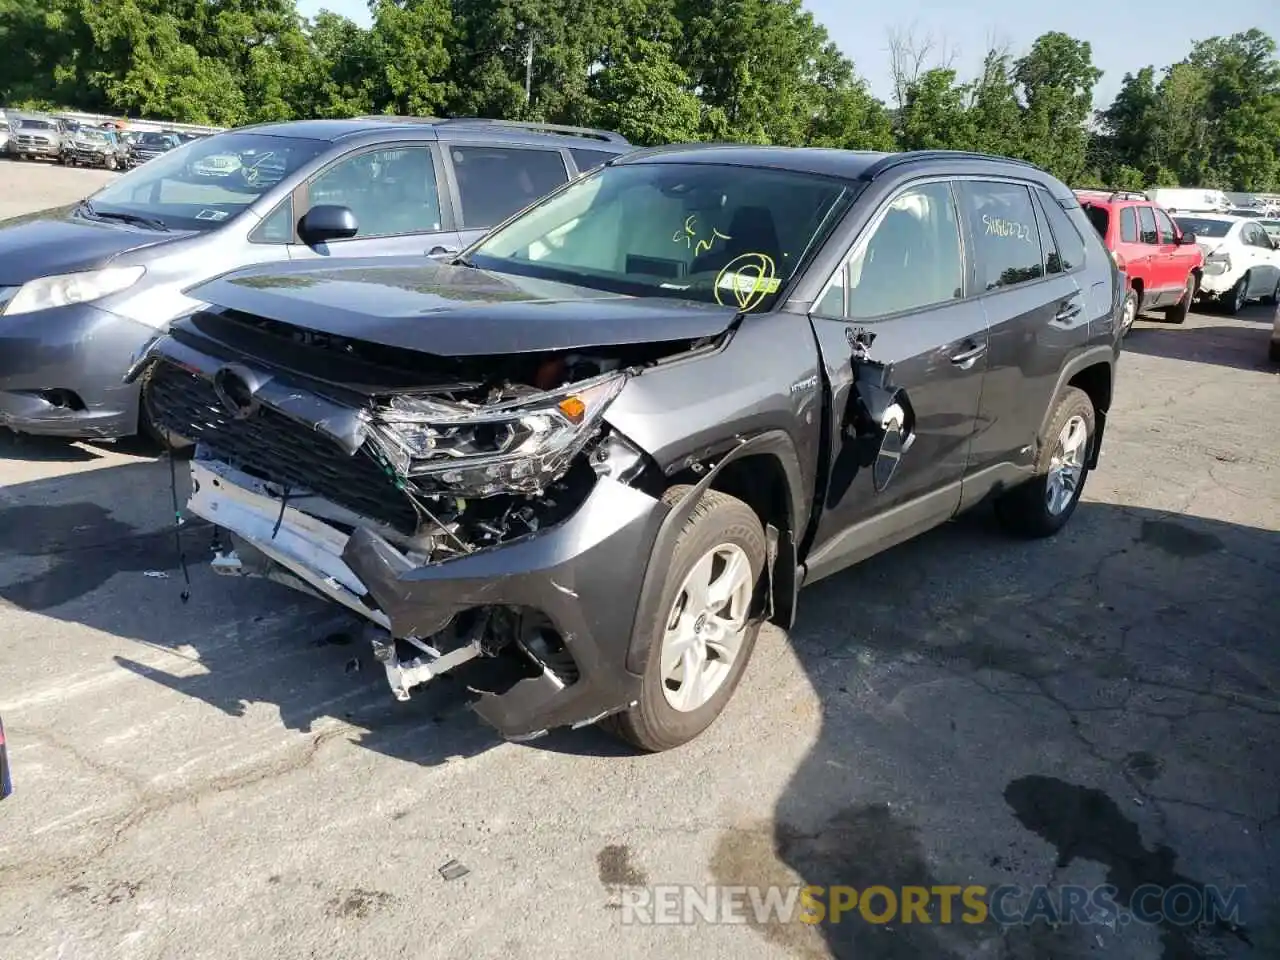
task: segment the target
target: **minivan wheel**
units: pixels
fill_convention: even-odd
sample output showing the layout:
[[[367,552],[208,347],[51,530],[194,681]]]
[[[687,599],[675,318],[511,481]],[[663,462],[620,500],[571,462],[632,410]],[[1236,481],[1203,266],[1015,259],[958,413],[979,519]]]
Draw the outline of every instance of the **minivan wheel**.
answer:
[[[1076,509],[1089,471],[1088,462],[1095,435],[1096,413],[1089,396],[1078,388],[1068,387],[1057,404],[1045,435],[1047,439],[1038,456],[1034,478],[1007,493],[996,501],[997,516],[1012,534],[1028,538],[1046,537],[1054,534],[1066,524]]]
[[[747,504],[724,493],[708,489],[701,497],[677,540],[654,621],[646,626],[653,634],[637,705],[604,721],[602,726],[644,751],[657,752],[677,747],[699,736],[721,714],[740,681],[753,650],[761,622],[752,614],[752,601],[766,561],[766,541],[760,520]],[[690,486],[677,486],[668,491],[663,502],[674,503],[688,493]]]

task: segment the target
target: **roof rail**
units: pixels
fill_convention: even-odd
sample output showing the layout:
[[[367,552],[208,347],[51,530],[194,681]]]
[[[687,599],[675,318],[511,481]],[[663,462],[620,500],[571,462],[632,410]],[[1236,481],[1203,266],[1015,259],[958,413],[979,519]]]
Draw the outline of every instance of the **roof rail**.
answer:
[[[1025,166],[1038,170],[1043,170],[1038,165],[1021,159],[977,152],[946,150],[921,150],[895,153],[873,163],[862,172],[858,179],[869,181],[874,179],[887,170],[909,163],[920,161],[952,159],[957,160],[984,160]]]
[[[535,132],[557,133],[577,136],[626,145],[631,145],[621,134],[607,130],[560,124],[481,118],[458,117],[431,121],[441,126],[462,126],[473,125],[496,126],[513,129],[523,129]]]

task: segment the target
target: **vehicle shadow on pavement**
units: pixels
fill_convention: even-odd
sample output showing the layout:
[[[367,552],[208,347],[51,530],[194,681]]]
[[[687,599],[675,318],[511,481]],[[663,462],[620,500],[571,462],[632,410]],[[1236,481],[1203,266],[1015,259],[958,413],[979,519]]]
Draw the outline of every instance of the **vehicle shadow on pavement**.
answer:
[[[0,426],[0,460],[21,460],[39,462],[53,462],[70,463],[89,462],[100,459],[102,455],[94,450],[63,439],[46,437],[39,437],[16,434]]]
[[[760,926],[763,936],[805,954],[848,958],[1056,958],[1111,956],[1175,959],[1280,955],[1280,916],[1265,917],[1280,900],[1275,854],[1280,841],[1280,645],[1277,640],[1280,533],[1144,509],[1083,502],[1068,528],[1051,540],[1011,542],[984,509],[815,585],[804,595],[791,643],[821,706],[822,730],[775,807],[771,849],[751,848],[743,831],[725,832],[713,860],[718,884],[760,884],[761,877],[790,876],[803,885],[889,888],[955,886],[952,922],[942,924],[938,896],[931,897],[929,922],[884,919],[886,900],[877,894],[864,915],[856,903],[836,924]],[[1099,924],[998,926],[962,920],[961,887],[1019,884],[1023,908],[1035,884],[1112,884],[1121,908],[1147,883],[1204,891],[1206,884],[1246,886],[1240,920],[1249,927]]]
[[[450,676],[417,691],[409,703],[395,702],[387,688],[384,672],[354,635],[355,618],[334,607],[270,582],[216,576],[207,565],[212,528],[197,518],[187,519],[176,542],[168,462],[162,458],[9,486],[0,500],[0,604],[89,627],[138,646],[115,644],[117,666],[238,718],[253,704],[274,704],[284,728],[310,733],[315,722],[332,717],[349,725],[352,742],[396,758],[429,765],[484,752],[502,741],[468,710],[466,690]],[[184,578],[179,548],[185,556],[191,585]],[[185,482],[178,503],[186,503]]]
[[[1140,322],[1132,329],[1123,346],[1124,352],[1216,365],[1230,368],[1268,372],[1280,371],[1280,367],[1269,360],[1270,312],[1265,317],[1242,314],[1238,320],[1228,320],[1221,325],[1201,326],[1148,325]],[[1266,325],[1252,322],[1266,320]]]

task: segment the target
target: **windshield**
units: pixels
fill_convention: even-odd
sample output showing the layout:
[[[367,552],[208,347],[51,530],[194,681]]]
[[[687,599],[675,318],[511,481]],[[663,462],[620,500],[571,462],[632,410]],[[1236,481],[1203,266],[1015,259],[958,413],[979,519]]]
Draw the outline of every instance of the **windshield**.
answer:
[[[105,131],[83,128],[76,131],[75,135],[80,139],[102,142],[107,142],[111,139]]]
[[[705,164],[637,163],[602,168],[576,181],[485,238],[467,254],[470,263],[486,269],[562,281],[639,296],[676,297],[717,303],[745,310],[768,309],[811,254],[816,251],[853,197],[848,185],[818,176],[779,170]]]
[[[168,145],[173,141],[170,136],[158,133],[144,133],[138,138],[138,142],[142,145],[160,147]]]
[[[1177,217],[1175,221],[1183,233],[1192,233],[1198,238],[1225,238],[1233,225],[1234,221],[1181,217]]]
[[[1280,237],[1280,220],[1261,220],[1260,224],[1267,233],[1274,237]]]
[[[250,133],[229,133],[203,139],[167,152],[128,173],[89,199],[94,213],[124,213],[160,221],[169,228],[205,231],[227,223],[268,190],[328,147],[327,141],[273,137]]]
[[[24,119],[19,121],[19,127],[30,129],[49,130],[56,129],[55,124],[49,121],[29,119]]]

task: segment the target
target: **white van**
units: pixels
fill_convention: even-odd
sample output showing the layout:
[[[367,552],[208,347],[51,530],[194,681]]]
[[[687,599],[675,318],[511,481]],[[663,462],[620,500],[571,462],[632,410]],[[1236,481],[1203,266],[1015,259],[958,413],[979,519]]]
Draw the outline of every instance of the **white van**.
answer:
[[[1224,191],[1198,188],[1156,188],[1146,192],[1147,198],[1163,207],[1171,213],[1223,213],[1233,207]]]

